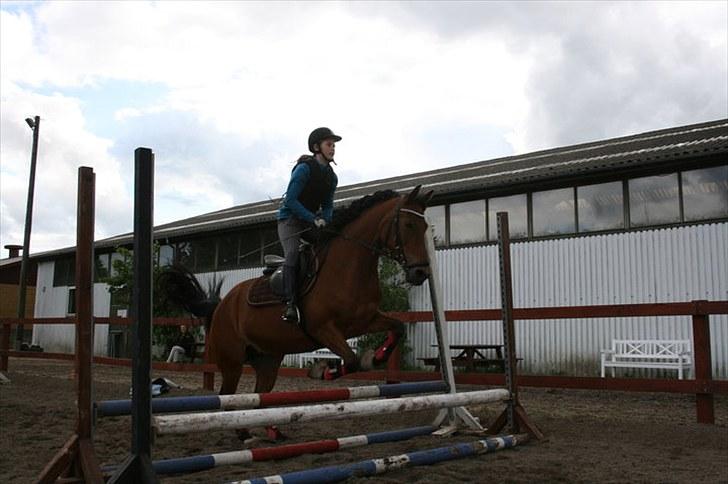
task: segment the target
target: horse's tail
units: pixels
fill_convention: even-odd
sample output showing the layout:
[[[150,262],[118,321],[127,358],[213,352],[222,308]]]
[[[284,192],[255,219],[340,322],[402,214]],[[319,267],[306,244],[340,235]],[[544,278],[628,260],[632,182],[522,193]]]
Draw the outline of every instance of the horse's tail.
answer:
[[[159,276],[159,287],[162,293],[162,297],[172,304],[182,308],[197,317],[204,318],[205,332],[209,334],[213,314],[220,301],[220,293],[224,278],[218,280],[216,276],[209,282],[207,293],[202,287],[200,283],[193,273],[179,264],[175,264],[165,269]]]

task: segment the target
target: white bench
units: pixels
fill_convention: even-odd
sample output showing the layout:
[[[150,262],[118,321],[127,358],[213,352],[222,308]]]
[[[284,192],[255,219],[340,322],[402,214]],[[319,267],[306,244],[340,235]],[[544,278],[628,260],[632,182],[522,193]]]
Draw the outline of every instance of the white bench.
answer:
[[[684,371],[692,369],[691,340],[613,340],[611,349],[601,351],[601,377],[605,378],[605,367],[612,367],[612,377],[616,376],[614,368],[621,367],[667,369],[676,369],[678,373],[678,378],[683,379]]]
[[[300,368],[305,368],[310,361],[313,365],[318,360],[322,359],[341,360],[340,356],[334,353],[327,348],[322,348],[314,351],[298,354],[298,362]],[[357,338],[352,338],[346,341],[352,350],[356,353],[357,349]]]

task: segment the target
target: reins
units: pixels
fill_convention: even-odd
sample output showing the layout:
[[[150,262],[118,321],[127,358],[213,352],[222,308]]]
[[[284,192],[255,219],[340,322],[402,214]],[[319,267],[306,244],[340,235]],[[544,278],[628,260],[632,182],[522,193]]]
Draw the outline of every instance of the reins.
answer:
[[[399,227],[399,218],[400,212],[403,212],[415,215],[425,220],[425,215],[414,210],[401,207],[402,202],[400,202],[395,211],[395,215],[387,230],[384,245],[379,242],[372,243],[356,238],[347,236],[342,232],[324,226],[323,230],[335,234],[345,240],[356,243],[369,250],[378,256],[386,256],[398,262],[403,268],[408,269],[420,267],[428,267],[430,262],[424,262],[409,264],[404,252],[401,235]],[[391,238],[391,234],[394,229],[395,235],[395,245],[393,249],[386,246],[386,242]]]
[[[420,267],[428,267],[430,262],[424,262],[409,264],[404,253],[401,235],[399,227],[399,220],[400,212],[411,214],[426,220],[424,214],[411,209],[401,207],[401,200],[395,211],[395,215],[387,230],[385,238],[385,244],[378,242],[371,243],[357,238],[348,236],[341,231],[328,227],[324,227],[320,230],[331,233],[345,240],[353,242],[367,249],[378,256],[386,256],[398,262],[403,268],[408,269]],[[279,241],[274,241],[259,248],[239,256],[239,261],[260,252],[279,243]],[[290,239],[314,230],[314,227],[308,227],[300,231],[291,234],[286,240]],[[390,238],[393,230],[395,234],[395,245],[392,249],[386,246],[386,243]]]

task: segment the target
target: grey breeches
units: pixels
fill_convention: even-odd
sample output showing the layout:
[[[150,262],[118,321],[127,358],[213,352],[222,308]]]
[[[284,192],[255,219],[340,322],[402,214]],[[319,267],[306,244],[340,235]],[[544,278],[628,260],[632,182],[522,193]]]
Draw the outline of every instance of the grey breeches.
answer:
[[[287,219],[278,221],[278,233],[283,249],[285,261],[284,264],[284,288],[286,292],[286,298],[290,301],[294,299],[296,291],[295,287],[297,274],[298,253],[300,242],[300,233],[309,226],[296,218],[291,217]]]
[[[285,259],[284,266],[296,266],[298,257],[298,251],[300,243],[300,233],[307,228],[306,224],[297,219],[290,217],[290,218],[278,221],[277,227],[279,238],[281,242]]]

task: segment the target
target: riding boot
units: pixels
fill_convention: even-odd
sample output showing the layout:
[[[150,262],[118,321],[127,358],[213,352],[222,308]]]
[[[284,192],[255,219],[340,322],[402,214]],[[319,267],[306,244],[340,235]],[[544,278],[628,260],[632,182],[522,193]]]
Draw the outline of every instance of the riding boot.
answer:
[[[282,319],[296,324],[300,323],[298,310],[296,306],[296,281],[297,275],[295,266],[284,266],[283,274],[283,278],[286,302],[286,307],[283,314]]]

